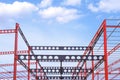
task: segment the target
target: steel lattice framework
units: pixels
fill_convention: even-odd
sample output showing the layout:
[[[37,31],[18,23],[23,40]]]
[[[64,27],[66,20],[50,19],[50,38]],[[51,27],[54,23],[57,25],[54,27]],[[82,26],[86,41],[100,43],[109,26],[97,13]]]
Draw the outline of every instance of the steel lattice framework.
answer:
[[[0,63],[0,80],[109,80],[120,79],[120,56],[118,56],[118,55],[120,51],[120,20],[106,19],[108,20],[104,20],[96,33],[88,46],[31,46],[28,42],[20,27],[18,23],[15,24],[16,28],[14,29],[10,29],[0,30],[0,34],[2,35],[3,34],[7,35],[8,34],[15,34],[14,49],[13,51],[0,51],[0,56],[9,55],[13,55],[13,59],[14,63],[8,64],[9,63],[3,64]],[[19,40],[18,36],[21,36],[23,40],[27,47],[27,49],[21,50],[19,50],[18,46]],[[68,54],[52,54],[50,53],[55,51],[56,52],[61,52],[61,51],[65,53],[66,51],[71,52],[80,52],[84,54],[80,55],[82,54],[74,54],[76,55]],[[48,52],[48,54],[42,54],[39,52],[36,51],[41,51]],[[43,63],[47,64],[47,66],[44,66]],[[75,62],[77,65],[72,66]],[[69,63],[70,63],[70,65],[66,65]]]

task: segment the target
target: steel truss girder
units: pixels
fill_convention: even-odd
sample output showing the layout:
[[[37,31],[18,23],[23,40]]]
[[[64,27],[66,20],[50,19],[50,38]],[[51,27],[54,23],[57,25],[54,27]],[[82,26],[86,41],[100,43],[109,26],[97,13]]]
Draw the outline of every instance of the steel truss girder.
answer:
[[[65,50],[65,51],[69,50],[74,51],[79,51],[92,50],[92,47],[88,46],[30,46],[30,49],[33,50]]]
[[[43,76],[39,77],[41,76],[36,77],[39,79],[37,80],[47,80],[45,79],[52,80],[86,80],[86,77],[82,76],[46,76],[48,77]]]
[[[62,74],[73,73],[74,72],[78,74],[80,73],[78,72],[86,72],[87,73],[92,71],[92,69],[83,69],[79,67],[78,68],[74,67],[41,67],[41,69],[30,69],[31,72],[39,72],[37,73],[41,72],[40,73],[42,72],[49,73],[53,74],[51,73],[55,74],[63,72],[62,73]]]
[[[49,61],[56,61],[69,62],[67,61],[72,62],[84,60],[92,61],[93,60],[103,60],[104,59],[104,55],[18,55],[18,60],[28,60],[28,56],[30,60],[38,60],[42,62]]]

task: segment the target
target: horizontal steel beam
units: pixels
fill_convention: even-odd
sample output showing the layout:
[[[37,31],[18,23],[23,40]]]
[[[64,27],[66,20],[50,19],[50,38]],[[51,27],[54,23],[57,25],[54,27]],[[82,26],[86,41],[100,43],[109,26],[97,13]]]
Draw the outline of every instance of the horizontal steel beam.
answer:
[[[14,54],[15,52],[16,51],[3,51],[5,52],[0,52],[0,55],[5,55]],[[17,51],[17,54],[23,54],[28,53],[28,50],[19,50],[21,51]]]
[[[92,47],[84,46],[30,46],[30,49],[33,50],[63,50],[67,51],[68,50],[75,51],[79,51],[92,50]]]
[[[82,69],[79,67],[80,68],[72,67],[43,67],[40,69],[30,69],[31,72],[39,72],[37,73],[41,72],[40,73],[42,72],[49,73],[53,74],[52,73],[56,74],[59,73],[63,73],[61,74],[66,73],[73,73],[73,72],[77,73],[82,72],[86,72],[87,73],[93,71],[90,69]]]
[[[21,60],[28,60],[28,56],[30,60],[38,60],[43,62],[48,61],[57,61],[70,62],[68,61],[73,62],[84,60],[89,60],[87,61],[96,60],[103,60],[104,56],[102,55],[18,55],[18,59]]]
[[[6,34],[11,33],[15,33],[15,29],[7,29],[5,30],[0,30],[0,34]]]
[[[41,77],[36,77],[39,79],[37,80],[42,80],[46,79],[51,80],[73,80],[71,79],[76,80],[86,80],[86,77],[82,76],[51,76],[43,77],[45,76]]]

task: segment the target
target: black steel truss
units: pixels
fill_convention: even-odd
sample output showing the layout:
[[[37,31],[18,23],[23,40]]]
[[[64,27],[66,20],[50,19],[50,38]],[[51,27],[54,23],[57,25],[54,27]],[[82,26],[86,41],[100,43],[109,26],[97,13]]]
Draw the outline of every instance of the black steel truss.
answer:
[[[36,79],[41,80],[47,80],[45,79],[52,80],[60,79],[63,80],[86,80],[87,77],[94,71],[96,67],[97,67],[101,64],[104,59],[104,55],[17,55],[18,59],[18,61],[21,60],[21,61],[23,60],[35,60],[39,62],[60,62],[60,66],[58,67],[48,67],[50,66],[44,67],[42,66],[38,69],[30,69],[30,72],[34,74],[39,73],[45,73],[46,75],[53,74],[51,75],[55,74],[53,75],[57,74],[61,76],[36,76]],[[100,61],[100,64],[97,64],[94,68],[94,69],[84,69],[81,67],[64,67],[62,66],[62,62],[73,62],[84,61],[82,62],[87,61],[92,61],[92,60],[96,61]],[[81,73],[85,73],[84,72],[88,75],[86,76],[79,76],[80,71]],[[76,74],[76,76],[71,76],[71,72],[72,73]],[[68,75],[69,73],[69,76],[62,76],[66,74]],[[21,64],[25,67],[27,67],[23,64]],[[29,59],[28,58],[29,56]]]
[[[85,56],[81,55],[18,55],[18,59],[23,60],[28,60],[28,56],[30,60],[38,60],[42,62],[48,61],[46,62],[51,61],[56,61],[69,62],[67,61],[71,62],[75,62],[78,61],[76,62],[83,60],[87,61],[85,60],[89,61],[94,60],[102,60],[104,56],[102,55],[83,55]]]
[[[30,46],[30,49],[33,50],[65,50],[63,51],[67,50],[65,51],[69,50],[74,51],[79,51],[92,50],[92,47],[84,46]]]
[[[45,79],[50,80],[86,80],[86,77],[82,76],[61,76],[63,77],[59,76],[46,76],[48,77],[40,76],[42,77],[38,76],[37,75],[38,80],[47,80]]]
[[[74,67],[43,67],[40,69],[30,69],[31,72],[33,72],[37,73],[35,72],[40,73],[45,73],[43,72],[50,74],[50,73],[53,74],[51,73],[55,74],[59,73],[60,75],[60,73],[65,74],[67,74],[75,72],[77,74],[79,74],[81,72],[86,72],[87,73],[92,71],[92,69],[83,69],[79,67],[78,68]]]

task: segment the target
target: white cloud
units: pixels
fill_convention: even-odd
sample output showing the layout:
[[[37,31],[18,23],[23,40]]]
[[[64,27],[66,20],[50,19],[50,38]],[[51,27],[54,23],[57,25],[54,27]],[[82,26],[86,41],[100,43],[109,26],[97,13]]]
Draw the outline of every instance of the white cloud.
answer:
[[[63,0],[65,1],[61,4],[68,6],[77,6],[81,4],[81,0]]]
[[[4,17],[2,16],[16,17],[21,15],[28,14],[32,12],[37,10],[38,8],[34,5],[28,2],[20,2],[16,1],[11,4],[4,3],[0,3],[0,16],[1,16]]]
[[[44,9],[39,11],[40,16],[45,19],[54,19],[58,21],[59,22],[63,22],[63,23],[71,21],[78,18],[79,17],[78,12],[78,10],[74,9],[69,9],[62,7],[50,7],[46,9]]]
[[[51,6],[52,2],[52,0],[42,0],[39,6],[41,8],[45,8],[49,6]]]
[[[92,11],[95,12],[101,11],[102,12],[109,12],[107,13],[112,12],[120,12],[120,0],[100,0],[102,1],[98,1],[100,2],[96,4],[96,6],[92,4],[89,4],[88,8]]]

